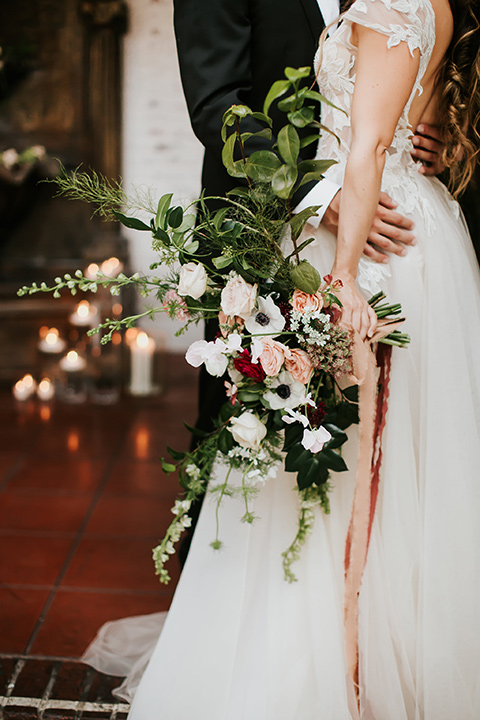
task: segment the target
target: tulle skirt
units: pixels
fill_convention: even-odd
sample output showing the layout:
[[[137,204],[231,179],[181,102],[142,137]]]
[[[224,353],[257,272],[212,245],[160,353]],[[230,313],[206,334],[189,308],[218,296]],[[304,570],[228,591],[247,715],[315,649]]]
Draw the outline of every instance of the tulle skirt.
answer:
[[[294,569],[299,581],[290,584],[284,580],[281,555],[296,534],[298,509],[294,475],[283,472],[265,483],[253,504],[258,519],[252,526],[239,522],[244,510],[240,499],[225,498],[220,515],[221,552],[209,547],[215,536],[215,504],[207,495],[187,562],[158,642],[134,698],[129,720],[359,720],[476,720],[480,719],[480,382],[480,284],[477,264],[464,223],[439,181],[419,177],[425,207],[429,212],[412,211],[418,243],[404,258],[392,257],[389,274],[373,279],[363,269],[365,285],[378,283],[392,301],[402,303],[412,341],[409,350],[393,350],[388,417],[383,439],[384,455],[379,499],[360,596],[359,633],[360,671],[360,714],[346,666],[343,617],[343,559],[355,479],[356,429],[352,431],[344,455],[350,471],[332,476],[331,514],[318,511],[314,529]],[[322,272],[329,272],[334,252],[334,238],[321,229],[306,254]]]

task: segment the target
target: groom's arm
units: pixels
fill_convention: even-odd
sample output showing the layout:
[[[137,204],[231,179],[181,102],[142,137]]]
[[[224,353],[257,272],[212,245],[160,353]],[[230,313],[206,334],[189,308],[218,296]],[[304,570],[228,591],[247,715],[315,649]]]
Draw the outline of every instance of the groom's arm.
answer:
[[[252,86],[251,49],[251,37],[252,31],[248,0],[236,0],[230,3],[223,0],[174,0],[174,19],[178,56],[183,87],[193,130],[204,147],[220,159],[223,146],[220,133],[224,114],[232,104],[245,104]],[[266,139],[256,138],[247,144],[247,152],[271,147],[271,142]],[[251,118],[242,120],[242,130],[253,132],[265,127]]]

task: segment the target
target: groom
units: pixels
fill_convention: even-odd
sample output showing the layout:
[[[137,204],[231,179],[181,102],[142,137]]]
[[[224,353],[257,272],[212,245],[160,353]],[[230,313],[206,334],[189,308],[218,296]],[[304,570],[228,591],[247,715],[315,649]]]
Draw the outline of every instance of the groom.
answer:
[[[311,66],[321,31],[340,14],[339,0],[174,0],[174,21],[182,83],[193,129],[205,149],[202,177],[202,185],[206,196],[223,196],[239,184],[239,180],[228,175],[221,158],[223,145],[220,134],[223,114],[232,104],[246,104],[254,110],[261,110],[267,93],[274,81],[284,78],[284,67]],[[395,212],[396,203],[383,193],[364,253],[376,261],[386,260],[386,253],[406,254],[406,245],[413,242],[412,222]],[[316,223],[321,222],[336,235],[341,188],[326,180],[303,186],[301,190],[308,205],[322,205]],[[196,426],[210,431],[212,420],[225,400],[223,381],[211,376],[202,368],[200,376],[199,398],[200,416]],[[417,158],[434,165],[441,147],[435,129],[426,128],[425,133],[431,137],[415,136],[418,143]],[[285,122],[285,115],[273,105],[271,111],[274,135]],[[268,148],[271,142],[256,138],[245,145],[247,153]],[[263,128],[254,119],[248,118],[242,121],[243,131],[253,131]],[[219,326],[211,321],[206,328],[206,340],[214,339]],[[315,156],[315,143],[301,150],[301,159],[309,159]],[[424,166],[425,172],[437,172],[436,168]],[[307,85],[315,82],[313,69]],[[302,195],[297,195],[297,202],[302,202]]]

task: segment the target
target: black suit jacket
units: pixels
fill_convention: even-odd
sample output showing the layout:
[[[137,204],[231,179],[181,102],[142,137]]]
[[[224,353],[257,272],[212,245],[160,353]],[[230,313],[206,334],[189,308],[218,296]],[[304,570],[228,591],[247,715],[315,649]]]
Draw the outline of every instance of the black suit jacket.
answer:
[[[230,177],[222,164],[221,153],[223,145],[220,135],[223,114],[232,104],[247,104],[254,110],[262,110],[264,99],[273,82],[284,77],[284,67],[311,66],[324,23],[316,0],[174,0],[174,22],[182,82],[193,129],[196,135],[205,148],[202,183],[207,195],[222,195],[239,184],[239,180]],[[286,123],[286,116],[273,106],[271,112],[274,122],[274,131]],[[247,153],[269,147],[269,141],[256,139],[246,144]],[[262,127],[250,119],[242,121],[242,130],[253,130]],[[315,156],[315,145],[310,145],[303,151],[303,159]],[[303,194],[309,191],[309,186],[303,186]]]

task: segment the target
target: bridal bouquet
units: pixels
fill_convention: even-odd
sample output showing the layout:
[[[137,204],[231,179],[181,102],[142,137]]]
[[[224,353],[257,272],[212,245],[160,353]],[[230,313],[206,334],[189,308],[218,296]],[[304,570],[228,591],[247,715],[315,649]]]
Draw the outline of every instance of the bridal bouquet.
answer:
[[[225,114],[222,135],[224,142],[223,161],[230,174],[246,182],[223,199],[221,209],[209,210],[209,199],[203,197],[196,203],[197,215],[173,204],[171,193],[153,203],[148,194],[128,197],[119,183],[113,184],[98,175],[75,171],[56,180],[63,194],[94,202],[103,218],[118,220],[127,227],[150,233],[158,258],[149,275],[107,277],[100,272],[93,281],[79,272],[56,279],[52,287],[44,283],[21,288],[19,295],[52,291],[57,297],[63,289],[95,292],[100,284],[116,295],[122,286],[136,286],[144,297],[153,291],[159,303],[138,315],[108,320],[91,332],[103,332],[102,342],[108,342],[114,331],[134,325],[140,318],[163,312],[183,322],[182,333],[191,323],[218,317],[219,331],[215,341],[195,341],[187,350],[186,359],[194,368],[204,365],[209,374],[225,378],[226,399],[211,433],[189,428],[197,437],[196,447],[187,453],[168,448],[172,461],[161,460],[166,473],[177,471],[183,492],[173,508],[174,518],[163,539],[153,552],[157,573],[163,583],[171,580],[165,566],[183,530],[192,523],[188,514],[193,503],[207,491],[216,498],[217,510],[226,496],[241,495],[245,506],[243,522],[255,521],[250,502],[264,482],[273,480],[282,462],[287,471],[296,473],[299,495],[299,528],[283,558],[286,579],[295,580],[291,567],[313,523],[315,505],[329,511],[328,494],[330,473],[348,469],[340,451],[347,438],[346,429],[358,421],[357,388],[347,381],[352,372],[353,336],[341,322],[340,282],[323,276],[300,255],[313,239],[300,240],[308,219],[319,209],[314,206],[294,216],[291,212],[293,194],[302,184],[321,177],[332,160],[298,160],[301,147],[316,140],[321,129],[311,102],[327,101],[315,91],[301,86],[310,69],[285,69],[285,79],[273,84],[261,114],[245,106],[234,106]],[[275,100],[288,117],[270,150],[245,154],[245,143],[257,136],[270,139],[272,122],[268,112]],[[385,304],[383,293],[370,300],[379,318],[397,320],[401,306]],[[408,336],[396,330],[382,340],[399,347],[408,344]],[[256,132],[242,132],[241,119],[249,116],[263,126]],[[217,520],[217,536],[211,542],[215,549],[222,547]],[[169,274],[154,275],[158,267],[168,267]]]

